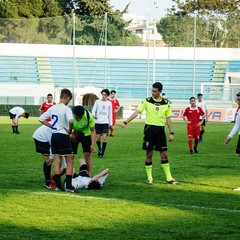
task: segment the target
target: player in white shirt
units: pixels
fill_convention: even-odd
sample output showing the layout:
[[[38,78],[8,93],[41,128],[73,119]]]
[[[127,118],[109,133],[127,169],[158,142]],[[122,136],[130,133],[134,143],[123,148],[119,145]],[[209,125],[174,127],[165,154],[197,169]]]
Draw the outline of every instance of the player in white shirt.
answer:
[[[52,129],[52,136],[51,141],[52,153],[54,154],[55,164],[54,168],[55,176],[56,190],[64,191],[61,182],[61,156],[65,156],[67,165],[66,172],[66,187],[65,191],[74,192],[74,189],[71,184],[73,171],[73,151],[69,136],[72,132],[73,124],[73,116],[72,111],[68,105],[72,98],[72,94],[70,90],[66,89],[62,89],[60,96],[60,102],[56,105],[55,105],[50,108],[44,113],[39,117],[39,121]],[[51,122],[46,121],[50,116]]]
[[[109,171],[109,169],[106,169],[104,170],[100,173],[96,175],[91,178],[89,174],[88,173],[86,161],[82,158],[79,159],[80,163],[79,174],[77,174],[75,173],[73,178],[72,181],[72,186],[76,188],[74,189],[86,189],[90,190],[97,189],[101,189],[103,184],[105,181],[108,175]]]
[[[201,126],[200,134],[199,139],[199,143],[202,143],[202,137],[205,131],[206,127],[206,123],[208,120],[208,111],[206,103],[203,100],[203,95],[204,94],[200,93],[196,96],[198,97],[198,101],[196,103],[197,106],[200,107],[201,107],[205,114],[205,118]],[[201,121],[202,121],[201,117],[200,120]]]
[[[45,185],[44,187],[48,189],[53,188],[55,189],[55,183],[51,174],[51,168],[54,157],[51,150],[51,140],[52,132],[51,128],[48,127],[44,125],[42,125],[33,133],[34,143],[35,141],[36,152],[41,154],[43,158],[44,163],[43,164],[43,169],[45,180]],[[61,175],[65,174],[66,168],[66,162],[65,157],[60,158],[62,162]]]
[[[228,145],[231,139],[240,129],[240,111],[238,111],[237,114],[236,121],[234,125],[234,126],[231,131],[227,137],[224,142],[225,145]],[[240,155],[240,132],[239,134],[238,141],[236,149],[236,153]],[[237,95],[237,102],[240,107],[240,95]],[[238,191],[240,191],[240,187],[238,188],[233,189],[233,190]]]
[[[107,143],[107,139],[109,131],[109,128],[112,127],[112,106],[111,102],[108,101],[107,98],[110,94],[109,90],[104,88],[101,92],[102,96],[102,100],[96,100],[93,107],[92,112],[92,114],[95,120],[95,128],[97,136],[96,137],[96,143],[98,147],[98,156],[102,158],[104,157],[104,153],[106,149]],[[102,142],[102,146],[101,143],[101,136],[103,137]]]
[[[34,133],[33,136],[35,144],[36,150],[36,152],[41,154],[43,158],[44,162],[43,165],[43,169],[45,180],[45,188],[49,189],[51,188],[55,188],[55,183],[53,187],[53,185],[51,181],[51,167],[54,157],[51,151],[51,140],[52,132],[51,128],[48,127],[44,125],[43,125],[37,129]]]
[[[29,117],[29,113],[25,111],[22,107],[17,107],[19,106],[15,107],[11,109],[10,108],[9,114],[10,118],[12,121],[12,129],[14,134],[20,134],[20,132],[18,130],[18,119],[21,117],[23,117],[27,119]]]

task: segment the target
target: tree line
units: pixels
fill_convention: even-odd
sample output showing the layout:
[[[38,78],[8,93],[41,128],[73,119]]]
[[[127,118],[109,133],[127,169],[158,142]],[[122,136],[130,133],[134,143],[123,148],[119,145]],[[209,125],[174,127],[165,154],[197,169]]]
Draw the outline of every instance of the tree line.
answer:
[[[0,3],[0,42],[36,43],[73,44],[73,35],[75,36],[75,44],[88,45],[96,45],[103,44],[105,37],[105,15],[107,12],[107,45],[138,46],[143,44],[138,36],[125,28],[129,27],[130,21],[123,20],[123,14],[128,12],[129,3],[123,11],[113,9],[108,0],[2,0]],[[240,0],[172,0],[173,4],[171,8],[167,9],[167,15],[156,22],[158,32],[162,35],[163,40],[167,46],[184,47],[191,47],[194,45],[197,47],[240,47]],[[75,32],[73,33],[73,22],[75,22]],[[76,16],[73,20],[73,12]]]

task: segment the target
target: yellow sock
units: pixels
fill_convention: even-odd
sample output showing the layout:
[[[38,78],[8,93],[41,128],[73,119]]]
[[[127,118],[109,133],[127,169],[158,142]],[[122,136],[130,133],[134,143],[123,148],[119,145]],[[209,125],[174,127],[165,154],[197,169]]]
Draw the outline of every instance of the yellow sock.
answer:
[[[152,181],[153,180],[152,175],[152,165],[145,165],[145,167],[147,175],[148,180]]]
[[[171,174],[170,169],[169,163],[161,163],[161,165],[164,171],[166,178],[167,181],[169,181],[173,179]]]

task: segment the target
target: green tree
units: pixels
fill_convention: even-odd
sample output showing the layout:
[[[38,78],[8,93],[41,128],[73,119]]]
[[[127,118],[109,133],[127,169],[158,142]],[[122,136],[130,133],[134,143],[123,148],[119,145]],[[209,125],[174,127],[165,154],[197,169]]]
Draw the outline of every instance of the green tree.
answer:
[[[0,1],[0,41],[3,42],[30,43],[43,43],[66,44],[70,44],[72,41],[73,32],[72,22],[73,24],[72,15],[73,11],[76,15],[76,44],[90,44],[99,45],[103,38],[104,18],[106,12],[108,15],[108,45],[139,45],[140,43],[139,38],[131,32],[125,29],[129,23],[122,18],[123,14],[128,10],[128,4],[122,12],[113,10],[109,3],[109,0],[9,0],[7,1]]]
[[[174,4],[168,11],[168,15],[157,23],[157,28],[163,39],[169,46],[193,46],[195,16],[196,18],[196,37],[195,42],[197,47],[234,47],[238,46],[240,26],[239,19],[240,15],[239,7],[240,1],[232,0],[227,1],[205,0],[185,1],[177,0],[173,0]]]

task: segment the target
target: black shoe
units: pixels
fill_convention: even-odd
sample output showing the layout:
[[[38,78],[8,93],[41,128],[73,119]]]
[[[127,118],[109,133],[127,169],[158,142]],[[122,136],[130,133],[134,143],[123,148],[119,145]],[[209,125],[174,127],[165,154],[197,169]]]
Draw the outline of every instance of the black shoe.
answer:
[[[65,192],[78,193],[79,193],[79,190],[74,188],[75,187],[70,187],[72,188],[65,188]]]
[[[20,134],[20,132],[18,131],[14,132],[17,134]]]
[[[111,133],[110,136],[110,137],[114,137]]]
[[[198,151],[196,147],[194,147],[194,153],[198,153]]]
[[[62,187],[57,187],[56,186],[55,191],[64,191],[64,188]]]
[[[102,154],[101,153],[100,158],[104,158],[104,154]]]
[[[51,189],[51,185],[50,187],[51,181],[47,181],[44,186],[45,188],[50,189]]]
[[[98,150],[98,155],[100,158],[101,154],[101,150]]]
[[[191,150],[190,149],[189,154],[193,154],[193,150]]]

